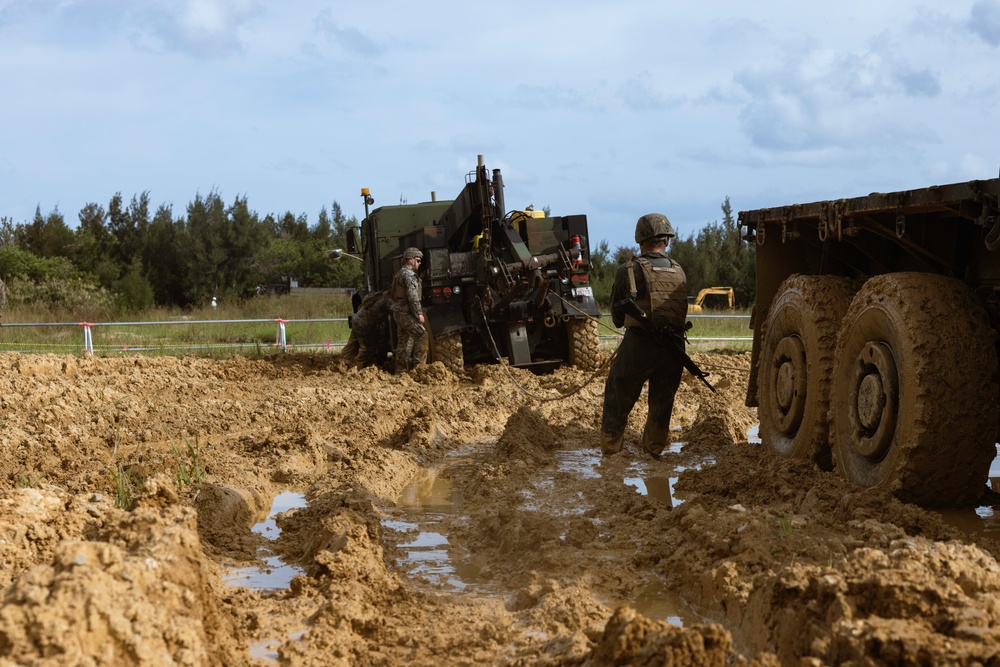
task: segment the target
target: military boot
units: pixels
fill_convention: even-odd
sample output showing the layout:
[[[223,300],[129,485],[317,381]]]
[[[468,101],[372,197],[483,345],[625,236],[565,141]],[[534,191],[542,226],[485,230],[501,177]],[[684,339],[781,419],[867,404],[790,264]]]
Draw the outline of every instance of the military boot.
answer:
[[[624,430],[616,434],[601,433],[601,446],[603,454],[607,456],[615,454],[621,451],[623,444],[624,434]]]
[[[669,440],[669,430],[660,427],[648,420],[643,429],[642,442],[642,448],[655,459],[659,459]]]

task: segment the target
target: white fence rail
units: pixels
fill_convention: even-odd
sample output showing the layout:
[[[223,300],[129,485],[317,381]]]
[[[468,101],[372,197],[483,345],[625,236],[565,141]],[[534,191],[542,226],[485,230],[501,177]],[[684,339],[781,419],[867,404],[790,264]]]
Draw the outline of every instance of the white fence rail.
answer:
[[[0,323],[0,351],[29,353],[52,352],[93,354],[134,353],[152,352],[161,353],[206,351],[211,350],[251,350],[260,352],[268,348],[285,352],[293,349],[331,352],[346,345],[346,337],[316,342],[289,342],[289,329],[301,324],[347,323],[347,318],[291,319],[269,318],[265,319],[190,320],[101,322]],[[132,344],[111,339],[116,336],[102,336],[101,330],[121,334],[124,330],[175,326],[203,328],[205,341],[180,344],[175,341],[168,343],[155,343],[136,338],[139,342]],[[207,342],[211,337],[208,332],[220,326],[249,325],[270,324],[275,327],[274,342]],[[17,336],[12,330],[33,328],[61,328],[65,343],[37,343],[38,336]],[[722,342],[751,341],[753,336],[733,337],[689,336],[689,342]],[[736,319],[749,320],[749,315],[727,315],[691,314],[688,319]],[[621,338],[619,333],[599,336],[602,341],[613,341]],[[602,330],[606,333],[616,330],[610,322],[602,322]],[[71,342],[73,329],[77,330],[83,345]],[[602,314],[601,319],[610,318],[610,314]]]

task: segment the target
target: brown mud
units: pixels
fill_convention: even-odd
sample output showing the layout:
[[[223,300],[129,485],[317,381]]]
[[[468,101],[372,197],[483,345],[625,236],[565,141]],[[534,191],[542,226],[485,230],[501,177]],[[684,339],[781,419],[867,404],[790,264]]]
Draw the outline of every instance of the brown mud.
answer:
[[[835,665],[1000,664],[1000,570],[991,522],[970,510],[961,517],[974,529],[960,530],[934,513],[852,486],[808,461],[779,459],[746,438],[757,417],[744,404],[749,355],[695,355],[720,390],[714,395],[697,382],[683,382],[675,403],[673,443],[660,461],[642,454],[637,444],[645,414],[644,398],[634,410],[621,455],[599,458],[598,433],[603,380],[568,368],[547,376],[483,365],[456,377],[437,363],[401,376],[347,367],[335,356],[288,355],[262,359],[86,358],[0,354],[0,506],[0,664],[65,665],[608,665]],[[265,523],[275,499],[283,509]]]

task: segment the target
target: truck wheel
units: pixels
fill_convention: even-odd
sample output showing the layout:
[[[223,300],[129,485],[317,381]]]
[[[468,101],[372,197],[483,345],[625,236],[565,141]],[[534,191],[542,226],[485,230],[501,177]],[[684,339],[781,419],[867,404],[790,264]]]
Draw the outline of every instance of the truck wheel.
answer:
[[[567,324],[567,329],[569,341],[569,364],[585,371],[592,371],[599,368],[601,359],[599,346],[600,340],[596,320],[591,318],[570,320]]]
[[[450,372],[460,376],[464,371],[463,346],[461,332],[453,332],[436,338],[430,335],[430,362],[440,361]]]
[[[998,415],[994,334],[984,309],[970,289],[954,278],[922,273],[893,273],[870,278],[852,302],[838,337],[830,409],[831,433],[835,465],[844,477],[866,488],[885,489],[905,500],[928,506],[971,504],[981,495],[994,457]]]
[[[758,372],[759,434],[763,442],[782,455],[797,458],[810,458],[824,469],[832,469],[828,432],[828,412],[831,371],[837,334],[855,289],[855,282],[836,276],[815,276],[795,275],[783,282],[772,305],[762,333],[762,345]]]

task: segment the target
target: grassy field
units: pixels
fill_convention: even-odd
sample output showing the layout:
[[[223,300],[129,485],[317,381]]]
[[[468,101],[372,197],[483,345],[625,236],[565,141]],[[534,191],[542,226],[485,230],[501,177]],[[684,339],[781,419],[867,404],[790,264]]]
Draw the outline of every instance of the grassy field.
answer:
[[[281,327],[283,323],[285,350],[314,352],[336,352],[349,336],[346,318],[352,311],[349,298],[329,295],[284,295],[253,298],[240,302],[184,311],[159,309],[123,317],[114,322],[91,322],[90,333],[94,354],[116,354],[138,352],[145,354],[186,354],[218,356],[272,354],[282,349]],[[53,311],[30,306],[21,306],[7,311],[0,322],[0,351],[43,352],[81,355],[84,351],[86,328],[79,313]],[[689,333],[690,349],[699,352],[718,350],[750,350],[750,341],[728,340],[700,341],[699,338],[747,338],[753,334],[748,328],[748,311],[705,311],[710,317],[692,317],[693,327]],[[599,331],[605,348],[614,348],[616,332],[609,317],[602,317]]]
[[[299,346],[318,351],[335,350],[349,335],[346,317],[352,312],[349,298],[325,295],[281,295],[255,298],[232,304],[220,303],[217,308],[207,307],[183,311],[164,309],[156,309],[118,319],[115,323],[93,322],[90,328],[93,349],[96,354],[138,351],[149,354],[198,354],[202,355],[267,354],[280,349],[280,328],[278,320],[283,320],[285,344],[293,349]],[[23,306],[6,312],[0,325],[0,351],[21,351],[67,353],[83,353],[86,329],[77,313],[58,312]]]
[[[698,315],[689,316],[692,327],[688,332],[688,350],[698,352],[724,351],[729,352],[751,350],[753,333],[749,328],[750,309],[728,311],[730,310],[706,310]],[[603,349],[612,348],[615,343],[610,339],[616,334],[609,316],[601,318],[599,329]]]

